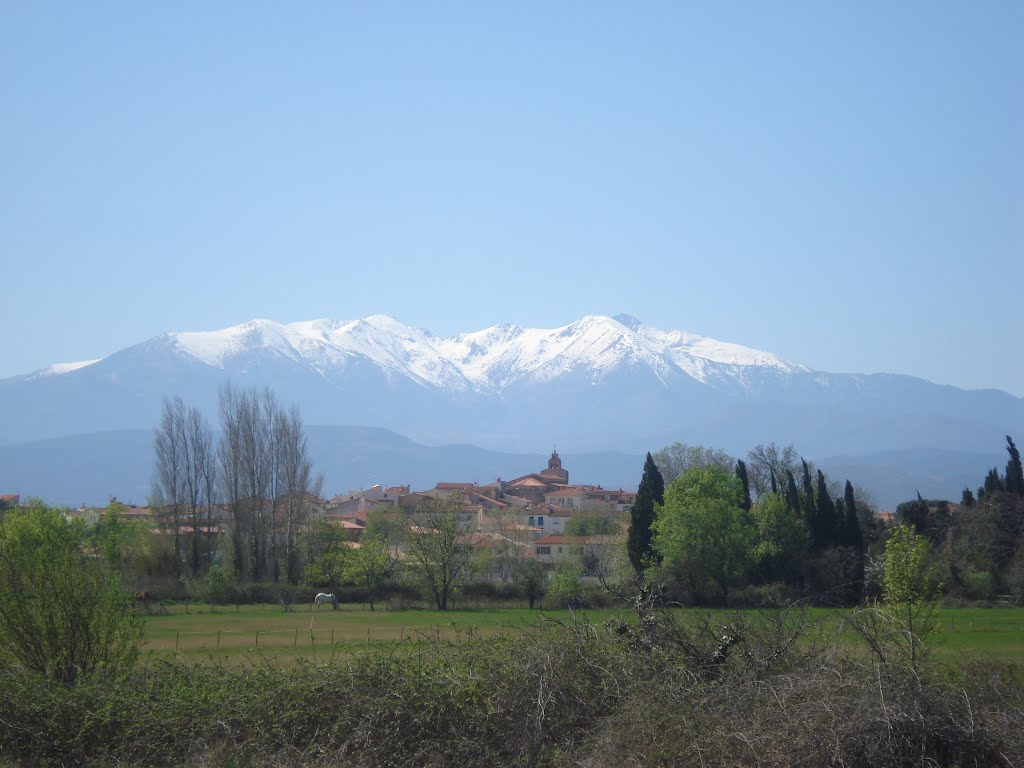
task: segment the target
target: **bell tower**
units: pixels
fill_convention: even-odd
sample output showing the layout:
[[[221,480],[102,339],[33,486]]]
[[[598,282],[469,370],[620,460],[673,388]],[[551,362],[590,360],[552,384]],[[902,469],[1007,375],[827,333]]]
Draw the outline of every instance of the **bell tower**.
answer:
[[[557,447],[554,447],[551,455],[549,459],[547,468],[540,473],[541,476],[562,484],[568,484],[568,472],[563,469],[561,460],[557,452]]]

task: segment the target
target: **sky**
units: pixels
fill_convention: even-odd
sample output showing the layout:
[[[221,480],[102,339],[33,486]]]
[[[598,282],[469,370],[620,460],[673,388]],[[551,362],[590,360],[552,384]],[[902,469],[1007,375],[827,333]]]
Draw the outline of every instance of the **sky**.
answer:
[[[346,320],[383,312],[442,336],[507,322],[557,328],[588,314],[631,314],[656,327],[685,330],[761,349],[822,371],[906,373],[961,387],[996,387],[1024,397],[1024,3],[546,2],[0,3],[0,279],[6,311],[0,313],[0,379],[62,362],[97,358],[164,332],[218,329],[259,317],[288,322],[325,317]]]

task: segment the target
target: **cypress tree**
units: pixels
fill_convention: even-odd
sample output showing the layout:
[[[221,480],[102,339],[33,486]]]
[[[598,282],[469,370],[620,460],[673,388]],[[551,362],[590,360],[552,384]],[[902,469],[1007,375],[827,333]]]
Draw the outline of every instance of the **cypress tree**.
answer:
[[[774,470],[770,470],[771,490],[772,494],[778,494],[778,489],[776,476]]]
[[[655,505],[664,503],[664,479],[648,451],[642,477],[634,504],[631,509],[627,545],[630,560],[637,574],[642,574],[645,564],[650,561],[653,554],[652,545],[652,526],[655,516]]]
[[[963,490],[962,495],[961,506],[966,507],[973,506],[975,502],[975,498],[973,493],[969,488],[965,487]]]
[[[818,483],[818,505],[816,518],[818,522],[817,528],[818,532],[817,538],[818,546],[822,548],[833,546],[837,543],[838,528],[836,511],[835,506],[829,494],[824,475],[819,469],[817,473]]]
[[[742,508],[747,511],[751,510],[752,503],[749,486],[749,481],[745,463],[741,460],[737,460],[736,473],[742,484],[743,496]]]
[[[803,474],[802,482],[803,484],[803,500],[806,517],[810,520],[815,517],[816,508],[814,491],[809,466],[805,459],[801,459]]]
[[[984,487],[985,496],[989,496],[994,493],[1004,491],[1005,489],[1003,481],[1000,477],[997,468],[993,467],[986,476]]]
[[[844,513],[845,517],[843,526],[844,540],[840,543],[863,553],[864,543],[852,483],[847,479],[844,494]]]
[[[1010,456],[1006,469],[1005,488],[1007,492],[1019,495],[1024,495],[1024,468],[1022,465],[1020,454],[1011,437],[1007,434],[1007,450]]]
[[[786,487],[785,500],[787,509],[799,513],[801,509],[801,504],[794,477],[791,471],[786,469]]]

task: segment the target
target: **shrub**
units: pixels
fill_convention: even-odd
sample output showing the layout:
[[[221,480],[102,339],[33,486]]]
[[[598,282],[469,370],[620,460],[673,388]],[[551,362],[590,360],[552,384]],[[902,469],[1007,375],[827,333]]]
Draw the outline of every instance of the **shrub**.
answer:
[[[75,683],[79,677],[103,669],[109,671],[130,666],[136,658],[144,622],[134,609],[132,597],[121,588],[120,575],[112,571],[105,559],[81,547],[83,530],[78,524],[68,522],[61,511],[37,505],[26,510],[8,511],[0,524],[0,648],[28,669],[66,683]]]

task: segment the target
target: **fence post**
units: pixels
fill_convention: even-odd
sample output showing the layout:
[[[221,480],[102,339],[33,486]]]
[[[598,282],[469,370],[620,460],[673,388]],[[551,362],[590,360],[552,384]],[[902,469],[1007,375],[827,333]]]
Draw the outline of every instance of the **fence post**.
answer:
[[[221,637],[221,630],[218,630],[217,637],[217,649],[221,648],[220,647]]]
[[[331,631],[331,642],[332,648],[334,645],[334,628],[332,628]]]
[[[297,626],[295,629],[295,633],[293,647],[297,647],[298,630]]]
[[[256,633],[255,646],[257,650],[258,648],[259,636],[259,632],[257,629]]]
[[[180,632],[176,632],[176,640],[175,649],[177,652],[179,648]]]

